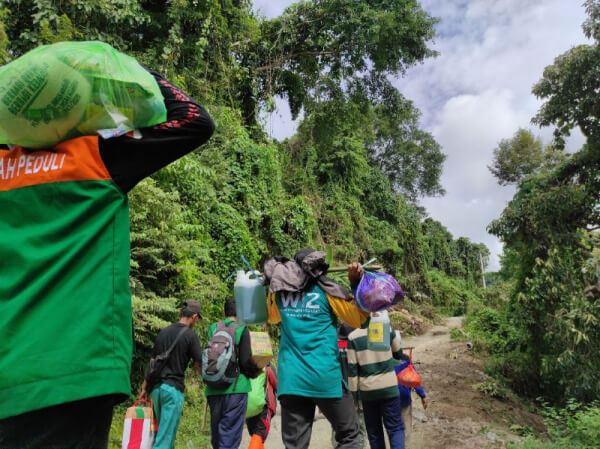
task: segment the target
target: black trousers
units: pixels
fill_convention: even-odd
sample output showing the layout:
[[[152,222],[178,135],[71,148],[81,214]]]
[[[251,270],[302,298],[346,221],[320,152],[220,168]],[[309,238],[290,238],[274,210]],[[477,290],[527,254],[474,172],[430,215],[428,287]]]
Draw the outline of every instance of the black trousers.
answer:
[[[255,416],[246,419],[246,423],[249,435],[258,435],[262,438],[263,442],[265,442],[270,430],[270,426],[272,417],[272,412],[266,404],[261,412],[261,413]]]
[[[305,449],[309,447],[313,422],[315,413],[315,407],[318,406],[321,411],[331,424],[335,433],[336,449],[358,449],[360,441],[360,430],[352,396],[349,392],[344,389],[343,396],[339,398],[313,398],[289,395],[279,396],[282,412],[282,438],[286,449]]]
[[[63,404],[34,411],[0,420],[0,449],[107,449],[115,397],[111,395],[92,398]]]

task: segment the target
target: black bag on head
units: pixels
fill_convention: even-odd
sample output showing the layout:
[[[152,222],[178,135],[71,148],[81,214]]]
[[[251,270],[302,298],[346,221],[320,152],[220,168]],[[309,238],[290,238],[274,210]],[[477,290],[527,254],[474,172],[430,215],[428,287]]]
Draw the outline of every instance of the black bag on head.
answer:
[[[206,345],[202,355],[202,377],[204,381],[208,386],[219,389],[225,389],[237,382],[240,372],[236,343],[236,330],[242,325],[234,323],[228,326],[223,321],[219,321],[213,334],[210,340]]]
[[[171,346],[164,352],[150,359],[145,375],[146,385],[146,392],[150,393],[155,387],[159,385],[162,379],[162,372],[166,366],[171,353],[181,336],[184,334],[188,327],[184,326],[180,331]]]

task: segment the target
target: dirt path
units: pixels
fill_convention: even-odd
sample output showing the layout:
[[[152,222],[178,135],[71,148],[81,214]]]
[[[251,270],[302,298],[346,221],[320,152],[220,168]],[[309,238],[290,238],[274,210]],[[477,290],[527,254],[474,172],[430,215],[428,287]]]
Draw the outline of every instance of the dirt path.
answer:
[[[317,413],[314,419],[309,449],[332,449],[333,447],[331,443],[332,431],[331,427],[329,423],[322,414]],[[281,437],[281,426],[280,407],[278,407],[277,415],[272,419],[270,432],[267,440],[265,443],[265,449],[285,449]],[[240,448],[247,448],[250,440],[250,438],[246,428]]]
[[[403,339],[403,347],[414,346],[414,359],[417,368],[423,379],[423,384],[429,400],[429,407],[425,412],[417,396],[413,394],[413,428],[406,449],[472,449],[503,448],[511,441],[517,441],[521,438],[516,433],[528,427],[541,429],[540,417],[527,412],[521,404],[511,399],[495,399],[477,390],[474,386],[492,380],[482,372],[482,363],[467,348],[466,342],[452,342],[448,333],[452,327],[462,327],[462,317],[447,318],[443,325],[434,327],[421,336]],[[331,428],[327,420],[318,413],[313,426],[310,449],[331,449]],[[271,433],[265,445],[265,449],[284,449],[281,439],[281,423],[279,413],[272,421]],[[246,431],[240,448],[247,448],[249,439]]]
[[[415,346],[414,359],[418,370],[422,377],[424,387],[429,399],[429,407],[425,412],[417,396],[413,394],[413,429],[407,449],[461,449],[504,448],[508,442],[521,440],[517,434],[528,428],[542,429],[541,421],[539,417],[526,411],[523,405],[509,398],[495,399],[477,390],[475,385],[492,381],[482,370],[482,362],[468,350],[466,342],[454,342],[450,340],[449,329],[462,327],[462,318],[456,317],[447,319],[444,325],[434,327],[423,335],[404,339],[403,346]]]

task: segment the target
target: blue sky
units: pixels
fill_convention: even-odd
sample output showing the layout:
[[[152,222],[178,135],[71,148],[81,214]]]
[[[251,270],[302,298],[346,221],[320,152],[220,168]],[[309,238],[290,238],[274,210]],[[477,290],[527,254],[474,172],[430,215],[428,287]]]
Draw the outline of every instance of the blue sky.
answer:
[[[441,182],[447,193],[442,198],[423,198],[421,203],[433,218],[440,221],[457,237],[464,236],[487,245],[493,253],[488,270],[499,269],[498,256],[502,250],[501,242],[486,232],[487,223],[498,217],[514,193],[514,187],[500,187],[486,167],[492,163],[492,153],[499,140],[511,137],[519,127],[529,128],[546,142],[550,140],[551,130],[532,127],[530,120],[541,104],[531,93],[531,87],[541,77],[544,67],[552,63],[555,57],[575,45],[586,42],[581,29],[585,14],[580,2],[565,0],[421,0],[422,8],[440,19],[434,44],[440,55],[408,70],[404,77],[395,79],[394,83],[405,96],[413,101],[422,112],[421,125],[434,135],[447,155]],[[265,128],[274,137],[280,139],[293,134],[296,127],[284,102],[278,102],[279,110],[265,118]],[[267,17],[276,17],[293,1],[285,0],[254,0],[255,9]],[[576,132],[569,143],[569,148],[576,151],[583,142],[582,136]]]

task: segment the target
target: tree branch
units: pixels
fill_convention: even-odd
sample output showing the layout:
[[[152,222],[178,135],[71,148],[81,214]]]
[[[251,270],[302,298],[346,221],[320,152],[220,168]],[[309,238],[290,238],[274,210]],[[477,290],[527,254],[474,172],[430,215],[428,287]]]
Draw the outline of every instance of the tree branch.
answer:
[[[254,72],[260,72],[270,70],[274,68],[282,66],[286,62],[297,57],[302,56],[320,56],[333,55],[337,53],[333,51],[303,51],[305,52],[293,53],[293,52],[279,58],[278,58],[273,62],[269,64],[256,68]]]

